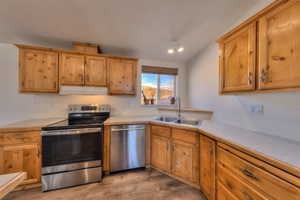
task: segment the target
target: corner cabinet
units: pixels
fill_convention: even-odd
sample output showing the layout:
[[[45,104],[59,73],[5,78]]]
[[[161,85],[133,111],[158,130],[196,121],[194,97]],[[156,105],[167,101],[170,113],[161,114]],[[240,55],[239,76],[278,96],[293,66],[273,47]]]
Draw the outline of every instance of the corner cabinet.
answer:
[[[19,53],[19,84],[20,92],[29,93],[58,93],[58,83],[59,61],[58,52],[42,50],[37,50],[26,48],[20,48]]]
[[[220,55],[219,59],[220,65],[220,94],[264,93],[271,92],[300,91],[300,42],[299,38],[300,32],[300,0],[277,0],[242,24],[220,38],[218,41],[220,49]]]
[[[134,95],[136,94],[136,90],[137,68],[137,60],[127,59],[108,58],[108,65],[109,73],[108,72],[109,79],[109,85],[108,89],[110,94],[115,95]]]
[[[206,196],[208,200],[215,200],[216,180],[215,182],[216,176],[216,172],[215,174],[216,166],[216,142],[213,140],[201,134],[200,139],[200,185],[201,189]]]

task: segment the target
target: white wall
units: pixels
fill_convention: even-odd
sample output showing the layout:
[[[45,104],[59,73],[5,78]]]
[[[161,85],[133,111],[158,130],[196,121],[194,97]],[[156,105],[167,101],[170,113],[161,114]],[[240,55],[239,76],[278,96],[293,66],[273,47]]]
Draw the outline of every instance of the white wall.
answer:
[[[211,45],[204,50],[189,63],[188,72],[189,80],[188,87],[189,101],[191,106],[214,111],[214,119],[218,121],[248,129],[255,130],[278,136],[300,141],[299,125],[300,123],[300,93],[285,93],[263,94],[247,95],[225,96],[219,96],[218,93],[219,76],[218,61],[218,45],[212,42]],[[243,17],[237,19],[237,23],[231,26],[232,27],[241,22],[249,16],[252,15],[261,8],[265,7],[271,0],[265,0],[256,5]],[[247,104],[264,104],[264,113],[262,114],[248,112]]]
[[[65,117],[67,113],[66,107],[70,104],[96,103],[105,104],[111,104],[113,109],[112,111],[112,115],[155,115],[158,113],[156,108],[151,108],[140,105],[139,94],[135,97],[129,96],[88,96],[82,95],[64,96],[60,96],[56,94],[22,94],[18,93],[18,49],[13,45],[0,43],[0,121],[0,125],[2,125],[20,120],[55,117]],[[179,94],[186,98],[186,74],[185,66],[181,64],[159,61],[141,59],[139,63],[139,73],[141,64],[160,66],[175,67],[179,67],[178,86]],[[140,85],[138,85],[138,92],[140,88]],[[139,79],[137,83],[141,83]],[[187,101],[187,99],[183,99],[183,101]]]

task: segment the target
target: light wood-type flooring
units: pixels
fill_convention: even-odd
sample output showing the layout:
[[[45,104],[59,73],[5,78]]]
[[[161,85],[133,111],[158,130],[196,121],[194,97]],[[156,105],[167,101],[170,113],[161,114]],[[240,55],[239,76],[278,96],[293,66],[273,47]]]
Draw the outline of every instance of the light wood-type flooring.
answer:
[[[157,171],[152,169],[145,170],[138,170],[120,173],[105,177],[101,183],[91,184],[64,189],[41,193],[41,188],[31,189],[32,190],[14,192],[5,197],[4,200],[205,200],[201,192],[168,176],[164,175]]]

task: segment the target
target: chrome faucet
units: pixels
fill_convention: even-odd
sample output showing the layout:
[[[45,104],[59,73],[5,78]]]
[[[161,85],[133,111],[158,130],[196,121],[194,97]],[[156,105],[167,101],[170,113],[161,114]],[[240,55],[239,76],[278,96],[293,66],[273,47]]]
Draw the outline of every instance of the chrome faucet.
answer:
[[[181,102],[180,97],[178,97],[176,98],[177,102],[178,110],[177,111],[178,115],[177,118],[177,122],[179,122],[180,123],[182,119],[181,118]]]

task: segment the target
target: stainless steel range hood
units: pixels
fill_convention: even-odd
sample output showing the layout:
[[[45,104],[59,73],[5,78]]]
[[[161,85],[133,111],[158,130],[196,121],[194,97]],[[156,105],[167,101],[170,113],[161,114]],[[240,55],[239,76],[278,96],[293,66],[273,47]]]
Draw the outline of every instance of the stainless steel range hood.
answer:
[[[59,94],[62,95],[107,95],[107,88],[103,87],[89,87],[71,86],[61,86]]]

